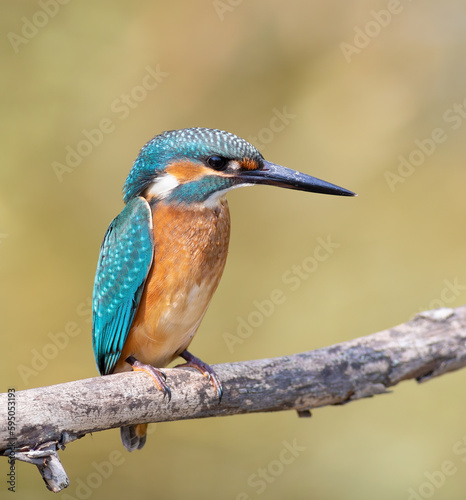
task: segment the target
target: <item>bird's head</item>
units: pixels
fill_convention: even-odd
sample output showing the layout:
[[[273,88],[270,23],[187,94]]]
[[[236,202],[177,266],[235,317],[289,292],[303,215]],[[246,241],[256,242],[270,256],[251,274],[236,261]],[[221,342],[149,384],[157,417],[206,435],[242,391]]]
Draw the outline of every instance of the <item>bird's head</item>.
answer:
[[[271,185],[304,191],[347,196],[355,195],[351,191],[299,172],[266,161],[257,149],[249,143],[233,134],[221,130],[202,128],[188,128],[179,130],[168,131],[156,136],[143,147],[128,176],[123,189],[125,203],[136,196],[142,196],[155,201],[163,200],[169,203],[183,204],[215,202],[222,195],[233,188],[260,184]]]

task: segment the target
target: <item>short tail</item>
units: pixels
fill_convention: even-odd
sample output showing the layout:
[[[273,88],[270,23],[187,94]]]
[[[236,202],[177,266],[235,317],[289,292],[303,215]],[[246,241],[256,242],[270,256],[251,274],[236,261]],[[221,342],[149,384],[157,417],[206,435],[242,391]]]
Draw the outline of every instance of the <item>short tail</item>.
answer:
[[[120,428],[121,438],[123,444],[128,451],[131,452],[137,449],[141,449],[144,445],[146,441],[146,433],[148,424],[139,424],[137,425],[125,426]]]

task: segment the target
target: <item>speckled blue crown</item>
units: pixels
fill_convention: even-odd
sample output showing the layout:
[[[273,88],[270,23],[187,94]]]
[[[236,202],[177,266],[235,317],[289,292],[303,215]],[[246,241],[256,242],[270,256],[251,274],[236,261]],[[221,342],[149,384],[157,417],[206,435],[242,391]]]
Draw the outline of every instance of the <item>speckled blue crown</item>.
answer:
[[[167,131],[151,139],[141,150],[139,155],[135,161],[123,188],[125,204],[132,198],[139,195],[158,172],[162,172],[167,164],[178,160],[185,159],[201,161],[209,156],[216,155],[230,159],[237,158],[250,158],[257,161],[264,159],[259,151],[252,145],[234,134],[221,130],[205,128],[188,128],[184,129]]]

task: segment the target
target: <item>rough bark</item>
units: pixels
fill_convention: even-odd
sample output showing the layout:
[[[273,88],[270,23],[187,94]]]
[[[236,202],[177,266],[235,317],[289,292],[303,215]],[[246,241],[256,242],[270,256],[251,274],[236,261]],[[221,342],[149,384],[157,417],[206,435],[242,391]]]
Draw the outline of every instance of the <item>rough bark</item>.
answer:
[[[130,424],[167,421],[258,412],[297,410],[299,416],[309,416],[309,409],[330,405],[336,405],[386,392],[388,388],[404,380],[413,379],[422,382],[466,365],[466,305],[456,309],[440,309],[419,314],[410,322],[374,334],[313,351],[270,359],[264,359],[213,366],[223,384],[224,395],[220,403],[212,386],[195,369],[165,369],[172,394],[171,402],[156,389],[150,377],[140,371],[82,380],[51,386],[15,392],[15,429],[11,436],[6,427],[8,394],[0,394],[0,454],[9,455],[13,442],[16,448],[16,459],[36,463],[49,489],[56,492],[69,484],[56,453],[58,448],[89,433]]]

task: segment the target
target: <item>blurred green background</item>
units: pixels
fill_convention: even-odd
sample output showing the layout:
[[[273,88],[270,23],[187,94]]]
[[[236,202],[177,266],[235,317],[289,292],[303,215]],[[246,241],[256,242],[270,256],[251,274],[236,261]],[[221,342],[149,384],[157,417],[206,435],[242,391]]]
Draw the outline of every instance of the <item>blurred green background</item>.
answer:
[[[361,336],[404,322],[421,310],[442,305],[452,307],[466,303],[465,151],[466,3],[458,1],[256,1],[223,0],[190,2],[113,1],[60,3],[46,0],[3,4],[1,20],[1,109],[0,234],[2,346],[1,391],[41,386],[96,376],[90,336],[90,300],[100,243],[111,219],[122,209],[121,187],[142,144],[163,130],[200,125],[228,130],[254,142],[269,160],[315,175],[358,192],[355,200],[265,188],[237,190],[229,195],[232,223],[230,254],[224,277],[192,346],[192,352],[211,364],[302,352]],[[164,498],[377,499],[465,498],[466,466],[457,444],[466,437],[464,392],[466,369],[420,386],[412,381],[401,384],[393,393],[343,406],[315,410],[311,420],[297,418],[295,411],[153,425],[146,448],[130,455],[122,448],[117,430],[94,434],[70,445],[60,456],[72,482],[63,498]],[[278,287],[287,299],[268,317],[263,317],[248,339],[229,348],[224,333],[236,334],[238,326]],[[292,290],[282,276],[313,254],[322,237],[339,246]],[[17,498],[51,498],[34,466],[17,464]],[[284,465],[277,462],[286,442],[300,446],[294,461]],[[106,478],[96,472],[96,466],[114,456],[113,472]],[[51,340],[67,329],[77,333],[57,348]],[[442,479],[434,473],[451,461],[455,472]],[[78,148],[82,158],[67,158],[67,153]],[[0,497],[8,495],[6,482],[2,480]],[[269,472],[268,479],[258,479],[262,468]]]

